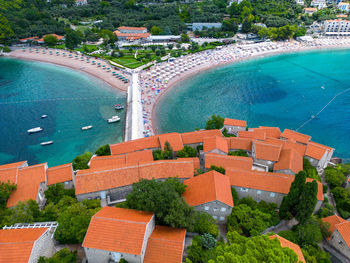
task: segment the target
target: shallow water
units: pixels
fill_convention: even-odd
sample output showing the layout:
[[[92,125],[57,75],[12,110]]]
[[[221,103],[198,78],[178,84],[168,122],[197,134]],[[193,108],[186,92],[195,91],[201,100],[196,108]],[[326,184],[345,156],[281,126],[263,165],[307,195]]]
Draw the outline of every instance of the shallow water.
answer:
[[[86,151],[93,151],[101,145],[108,143],[114,143],[122,140],[124,123],[124,111],[118,112],[114,110],[113,105],[119,103],[125,105],[125,94],[114,89],[103,82],[84,73],[46,63],[23,61],[10,58],[0,58],[0,164],[28,159],[29,164],[34,164],[45,162],[50,166],[71,162],[74,157]],[[121,116],[121,121],[114,124],[107,124],[106,119],[114,115]],[[26,131],[31,128],[39,126],[45,129],[41,132],[29,135]],[[81,131],[81,126],[93,125],[93,129],[86,131]],[[41,146],[41,142],[54,140],[53,145]],[[42,114],[47,114],[48,118],[40,119]]]
[[[207,119],[213,114],[218,114],[222,116],[247,120],[249,127],[264,126],[279,126],[283,132],[284,128],[296,129],[308,119],[319,111],[338,93],[350,87],[350,50],[327,51],[317,51],[280,55],[233,64],[207,71],[178,84],[162,98],[155,110],[160,132],[180,132],[191,131],[198,127],[203,128]],[[350,91],[336,98],[321,114],[303,127],[298,131],[311,135],[313,140],[336,148],[335,155],[345,158],[350,158]]]

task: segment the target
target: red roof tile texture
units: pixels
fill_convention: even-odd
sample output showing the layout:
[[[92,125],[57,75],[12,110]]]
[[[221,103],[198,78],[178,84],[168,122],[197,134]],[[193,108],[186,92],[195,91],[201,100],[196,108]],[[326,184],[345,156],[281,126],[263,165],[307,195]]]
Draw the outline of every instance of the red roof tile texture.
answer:
[[[117,28],[119,29],[117,30],[141,30],[139,31],[147,30],[147,28],[145,27],[133,27],[121,26]]]
[[[247,122],[245,120],[241,120],[235,119],[225,118],[224,121],[224,125],[231,126],[245,127],[247,126]]]
[[[0,182],[7,183],[9,182],[13,184],[17,184],[18,170],[18,168],[14,167],[12,168],[10,168],[0,169]]]
[[[26,229],[12,229],[0,230],[0,262],[3,263],[15,262],[18,263],[26,263],[29,261],[31,253],[33,248],[34,242],[42,236],[48,229],[46,228],[28,228]]]
[[[92,217],[90,224],[83,242],[83,247],[99,249],[103,250],[137,255],[141,255],[147,224],[150,223],[153,217],[153,213],[129,209],[110,207],[104,207]]]
[[[300,133],[297,132],[289,129],[285,129],[281,135],[282,138],[291,139],[292,139],[299,143],[306,144],[310,141],[311,137],[311,136]]]
[[[45,182],[46,180],[45,171],[46,173],[46,164],[41,164],[37,165],[31,166],[19,169],[18,173],[17,182],[17,188],[11,195],[7,203],[7,207],[11,207],[16,205],[20,201],[27,201],[30,199],[36,200],[38,194],[40,183]]]
[[[307,146],[306,149],[305,155],[317,160],[321,160],[322,157],[330,151],[332,150],[332,148],[310,141]]]
[[[278,235],[273,235],[268,237],[271,239],[276,238],[280,241],[280,243],[282,248],[285,247],[292,249],[297,255],[298,256],[298,260],[302,262],[306,262],[301,249],[300,246]]]
[[[348,221],[335,225],[335,227],[338,231],[339,233],[343,238],[349,248],[350,248],[350,222]]]
[[[323,218],[322,219],[323,222],[326,222],[330,224],[330,228],[329,230],[333,233],[335,229],[335,226],[338,224],[342,223],[347,222],[346,220],[336,215],[332,215],[334,216],[330,216]]]
[[[196,206],[208,203],[214,201],[219,201],[229,206],[233,207],[233,202],[230,182],[228,177],[222,174],[215,171],[210,171],[205,173],[184,181],[184,184],[187,185],[186,191],[184,192],[183,196],[187,203],[192,206]]]
[[[255,158],[258,159],[262,160],[275,161],[275,162],[279,160],[280,155],[282,147],[278,145],[264,142],[255,141],[254,140],[253,145],[255,149]]]
[[[100,170],[109,168],[118,167],[122,166],[126,164],[126,154],[124,154],[122,155],[100,156],[96,156],[91,159],[90,164],[90,168],[96,170]],[[144,151],[139,151],[142,152]]]
[[[69,163],[67,164],[66,164],[54,167],[48,168],[46,173],[47,177],[47,186],[68,181],[72,181],[73,179],[73,170],[72,165],[73,164]]]
[[[266,138],[266,132],[261,130],[255,130],[253,131],[239,131],[238,133],[238,137],[242,138],[246,138],[260,140],[265,140]]]
[[[145,138],[138,139],[121,143],[110,145],[111,153],[113,155],[125,154],[128,153],[141,150],[150,149],[161,148],[161,146],[159,140],[159,136],[155,135],[157,136],[152,136]]]
[[[173,151],[177,151],[182,150],[184,146],[182,140],[181,134],[177,133],[168,133],[170,134],[165,134],[159,135],[159,139],[161,146],[162,150],[164,150],[165,144],[167,142],[168,142],[173,150]]]
[[[253,163],[253,159],[250,157],[232,156],[216,154],[217,153],[207,153],[205,157],[205,168],[209,168],[213,165],[227,169],[228,168],[235,168],[245,170],[251,170],[252,168]]]
[[[204,143],[204,153],[217,149],[225,153],[228,153],[228,144],[227,140],[223,137],[214,136],[212,137],[208,137],[204,138],[203,145]]]
[[[222,137],[222,134],[220,130],[201,130],[203,131],[198,131],[183,133],[181,135],[183,144],[186,145],[190,144],[194,144],[203,143],[205,137],[211,137],[215,136]]]
[[[181,229],[163,226],[156,226],[150,237],[148,241],[146,253],[145,254],[144,263],[181,263],[183,254],[186,231],[185,229]]]
[[[260,126],[259,128],[255,128],[249,129],[249,130],[265,132],[267,138],[268,137],[279,139],[281,135],[281,132],[279,128],[278,127],[274,127]]]
[[[298,172],[303,170],[303,158],[298,152],[293,149],[283,149],[281,152],[279,160],[274,165],[274,171],[283,170],[290,170],[294,173],[297,174]]]
[[[236,137],[229,137],[228,139],[227,137],[229,151],[231,149],[236,149],[250,151],[252,150],[252,139]]]

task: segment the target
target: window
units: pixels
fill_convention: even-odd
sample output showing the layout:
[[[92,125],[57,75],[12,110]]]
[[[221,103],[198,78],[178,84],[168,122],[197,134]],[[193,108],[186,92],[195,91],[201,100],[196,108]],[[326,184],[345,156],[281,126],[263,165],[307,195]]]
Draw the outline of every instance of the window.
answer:
[[[240,191],[243,192],[248,192],[248,188],[240,188]]]
[[[219,208],[215,207],[213,209],[214,212],[218,211],[218,209]]]
[[[271,192],[270,195],[270,197],[275,197],[275,193],[273,192]]]
[[[226,210],[225,206],[224,208],[223,206],[221,209],[221,212],[225,212]]]
[[[68,185],[70,183],[67,181],[63,183],[66,185]]]
[[[207,212],[209,210],[209,206],[205,206],[204,208]]]
[[[224,221],[225,219],[222,215],[219,219],[220,221]]]
[[[260,195],[261,194],[261,190],[257,190],[257,194]]]

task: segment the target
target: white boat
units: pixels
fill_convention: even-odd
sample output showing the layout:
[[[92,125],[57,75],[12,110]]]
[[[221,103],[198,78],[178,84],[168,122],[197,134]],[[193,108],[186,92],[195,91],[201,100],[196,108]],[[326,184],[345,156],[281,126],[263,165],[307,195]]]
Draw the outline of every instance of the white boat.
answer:
[[[39,143],[43,146],[45,146],[48,145],[53,144],[53,141],[48,141],[46,142]]]
[[[48,115],[42,115],[41,118],[42,119],[46,118]]]
[[[36,127],[28,130],[26,131],[29,133],[35,133],[40,132],[44,129],[40,127]]]
[[[85,126],[80,129],[82,130],[88,130],[92,128],[94,126],[90,125],[89,126]]]
[[[108,123],[112,123],[116,122],[120,120],[120,119],[117,115],[115,116],[111,116],[113,117],[107,120]]]

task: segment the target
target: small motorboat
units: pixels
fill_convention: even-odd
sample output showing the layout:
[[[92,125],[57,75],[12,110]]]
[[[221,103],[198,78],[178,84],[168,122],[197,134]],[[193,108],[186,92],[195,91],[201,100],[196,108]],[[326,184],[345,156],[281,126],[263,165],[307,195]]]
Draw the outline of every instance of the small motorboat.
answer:
[[[106,121],[109,123],[113,123],[118,121],[121,119],[117,116],[112,116],[112,118],[110,118]]]
[[[36,127],[28,130],[27,131],[29,134],[34,133],[40,132],[44,129],[40,127]]]
[[[42,115],[41,118],[42,119],[46,118],[48,115]]]
[[[39,143],[43,146],[45,146],[48,145],[53,144],[53,141],[48,141],[46,142]]]
[[[83,130],[88,130],[94,127],[91,125],[87,126],[85,126],[80,129],[82,130],[85,131]]]
[[[125,109],[124,108],[124,106],[120,104],[116,104],[115,106],[114,104],[114,108],[117,110]]]

